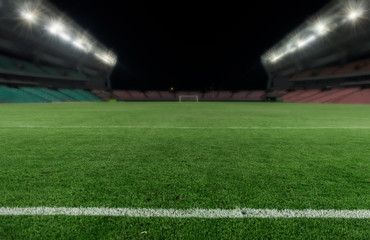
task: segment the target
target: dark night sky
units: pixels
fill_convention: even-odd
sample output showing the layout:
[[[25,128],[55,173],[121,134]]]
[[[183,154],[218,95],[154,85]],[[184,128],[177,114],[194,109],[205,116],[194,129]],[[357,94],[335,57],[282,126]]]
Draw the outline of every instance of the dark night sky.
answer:
[[[112,77],[114,89],[168,89],[171,85],[180,90],[204,90],[211,86],[217,89],[262,89],[266,87],[267,77],[260,62],[260,56],[266,51],[330,0],[284,1],[232,1],[212,2],[187,0],[166,2],[162,1],[150,1],[146,2],[138,0],[130,1],[108,0],[104,1],[72,0],[51,0],[55,5],[73,19],[82,27],[87,29],[106,46],[113,49],[118,55],[119,62]]]

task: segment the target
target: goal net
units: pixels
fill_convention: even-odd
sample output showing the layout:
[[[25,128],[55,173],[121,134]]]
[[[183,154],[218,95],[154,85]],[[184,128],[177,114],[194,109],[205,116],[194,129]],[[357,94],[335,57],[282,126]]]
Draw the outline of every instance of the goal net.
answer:
[[[179,102],[197,102],[199,101],[198,96],[194,95],[182,95],[180,96],[179,97]]]

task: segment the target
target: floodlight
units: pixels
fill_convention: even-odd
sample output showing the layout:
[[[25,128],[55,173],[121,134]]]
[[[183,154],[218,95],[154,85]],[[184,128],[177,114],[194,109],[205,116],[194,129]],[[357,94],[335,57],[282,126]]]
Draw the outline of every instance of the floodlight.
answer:
[[[60,33],[64,30],[64,25],[59,21],[55,21],[51,22],[47,27],[47,29],[51,34],[55,35],[58,35]]]
[[[72,44],[77,48],[86,52],[86,53],[90,52],[91,48],[92,50],[92,46],[84,37],[80,37],[82,38],[79,38],[73,41]]]
[[[288,52],[290,53],[294,53],[297,49],[297,47],[292,47],[290,48],[289,48]]]
[[[363,12],[363,10],[359,8],[355,9],[351,9],[349,10],[347,18],[351,21],[355,22],[353,21],[355,21],[362,16]]]
[[[20,8],[19,13],[20,18],[27,22],[27,23],[31,24],[35,23],[38,19],[40,14],[40,6],[28,3],[24,5]]]
[[[83,44],[81,40],[76,40],[71,43],[77,48],[81,49],[82,50],[86,50],[86,49]]]
[[[306,46],[310,43],[316,40],[318,38],[314,35],[312,35],[307,38],[308,39],[298,41],[297,43],[297,47],[300,48],[302,48]]]
[[[112,54],[111,52],[105,53],[100,53],[96,52],[94,55],[99,59],[105,63],[111,66],[112,66],[116,65],[117,61],[117,57]]]
[[[58,34],[64,41],[70,42],[71,41],[71,37],[67,34],[62,32]]]
[[[270,61],[273,63],[275,63],[280,59],[281,59],[283,55],[281,55],[273,54],[271,58],[270,57]]]
[[[21,17],[26,21],[29,23],[35,23],[37,19],[38,18],[36,13],[34,12],[32,12],[28,10],[25,10],[21,12]]]
[[[325,35],[329,30],[327,24],[326,24],[323,22],[318,22],[315,26],[315,32],[319,35]]]

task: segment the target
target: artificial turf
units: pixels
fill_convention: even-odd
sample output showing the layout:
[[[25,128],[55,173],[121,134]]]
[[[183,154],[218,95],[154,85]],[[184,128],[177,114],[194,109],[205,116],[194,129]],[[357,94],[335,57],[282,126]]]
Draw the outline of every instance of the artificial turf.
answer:
[[[249,208],[287,209],[370,209],[370,105],[341,105],[258,103],[67,103],[63,104],[25,104],[0,106],[0,207],[101,207],[164,208],[186,209],[191,208],[220,209]],[[91,238],[102,239],[370,239],[370,220],[317,219],[202,219],[131,218],[127,217],[44,217],[0,216],[0,239],[50,239],[54,238],[85,239]]]

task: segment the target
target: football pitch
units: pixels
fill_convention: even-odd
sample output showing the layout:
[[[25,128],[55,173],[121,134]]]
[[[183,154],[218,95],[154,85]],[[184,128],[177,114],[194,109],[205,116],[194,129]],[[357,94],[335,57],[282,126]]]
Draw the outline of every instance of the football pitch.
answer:
[[[275,103],[159,103],[74,103],[52,104],[14,104],[0,105],[0,239],[250,239],[370,239],[370,105],[295,104]]]

